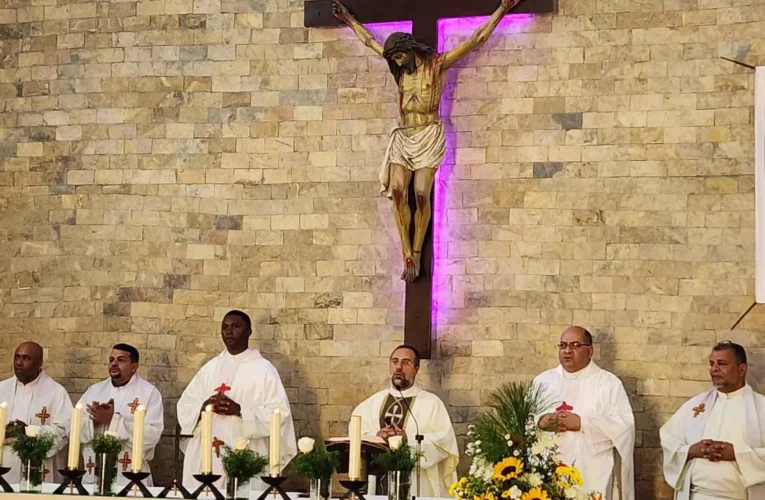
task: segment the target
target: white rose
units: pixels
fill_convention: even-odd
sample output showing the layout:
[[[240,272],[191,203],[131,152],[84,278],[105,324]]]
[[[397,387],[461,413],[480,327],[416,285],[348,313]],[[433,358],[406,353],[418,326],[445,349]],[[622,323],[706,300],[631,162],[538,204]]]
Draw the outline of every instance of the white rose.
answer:
[[[391,450],[398,450],[401,446],[403,442],[403,437],[401,436],[393,436],[388,439],[388,443]]]
[[[517,486],[513,486],[510,491],[510,498],[514,500],[521,498],[522,492]]]
[[[107,436],[115,438],[118,438],[118,433],[117,433],[113,431],[106,431],[105,430],[104,435]]]
[[[31,425],[27,425],[25,429],[25,433],[27,437],[32,438],[37,438],[40,432],[40,428],[39,426]]]
[[[304,438],[299,439],[298,443],[297,443],[299,451],[305,454],[312,452],[315,444],[315,440],[311,438],[307,437],[302,437]]]
[[[235,450],[237,451],[241,451],[247,449],[249,445],[250,441],[250,440],[242,438],[240,438],[236,440],[235,445]]]

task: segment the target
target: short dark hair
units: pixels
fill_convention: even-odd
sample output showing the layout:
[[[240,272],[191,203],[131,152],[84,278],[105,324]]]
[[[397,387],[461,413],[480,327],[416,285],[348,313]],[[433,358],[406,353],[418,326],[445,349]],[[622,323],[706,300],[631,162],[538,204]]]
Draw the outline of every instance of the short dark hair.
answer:
[[[747,355],[744,347],[738,344],[728,340],[722,341],[715,345],[712,350],[715,351],[720,351],[727,350],[732,351],[739,365],[740,364],[747,364]]]
[[[391,356],[392,358],[392,354],[396,351],[400,349],[407,349],[413,352],[414,354],[414,365],[417,367],[421,366],[420,365],[420,361],[421,359],[419,351],[415,348],[409,345],[405,344],[402,344],[398,346],[391,352]]]
[[[390,35],[385,42],[384,46],[383,57],[388,63],[390,71],[393,75],[396,83],[399,83],[404,71],[392,58],[397,53],[405,53],[414,52],[427,59],[430,59],[436,55],[437,51],[428,45],[418,42],[413,35],[408,33],[397,32]]]
[[[232,316],[236,316],[242,318],[246,325],[248,329],[251,329],[251,320],[249,316],[245,313],[243,311],[237,310],[231,310],[224,316],[224,320],[227,317]]]
[[[128,344],[124,343],[119,343],[113,346],[113,350],[118,350],[123,351],[128,353],[130,358],[133,363],[138,363],[140,358],[139,351],[134,347]]]

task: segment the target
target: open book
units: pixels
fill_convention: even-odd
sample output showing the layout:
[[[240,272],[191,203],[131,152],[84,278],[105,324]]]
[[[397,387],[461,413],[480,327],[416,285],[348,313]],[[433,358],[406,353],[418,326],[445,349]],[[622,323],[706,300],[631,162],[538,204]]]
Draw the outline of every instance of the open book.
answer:
[[[384,439],[377,436],[363,436],[361,440],[362,441],[362,445],[366,445],[378,448],[384,449],[388,449],[388,444]],[[330,438],[325,441],[325,444],[329,445],[332,444],[343,444],[345,443],[350,444],[350,437],[336,437],[334,438]]]

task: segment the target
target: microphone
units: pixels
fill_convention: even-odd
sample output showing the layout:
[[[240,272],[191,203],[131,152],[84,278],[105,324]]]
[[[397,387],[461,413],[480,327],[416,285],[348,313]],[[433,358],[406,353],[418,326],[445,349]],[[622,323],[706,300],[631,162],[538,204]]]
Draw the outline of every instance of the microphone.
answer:
[[[421,467],[420,463],[421,459],[421,453],[422,443],[424,440],[424,436],[420,434],[419,425],[407,400],[404,396],[399,384],[393,384],[401,396],[403,402],[406,406],[409,414],[411,416],[416,428],[416,432],[415,439],[417,444],[416,446],[417,462],[416,475],[417,481],[416,496],[420,497],[421,471]]]

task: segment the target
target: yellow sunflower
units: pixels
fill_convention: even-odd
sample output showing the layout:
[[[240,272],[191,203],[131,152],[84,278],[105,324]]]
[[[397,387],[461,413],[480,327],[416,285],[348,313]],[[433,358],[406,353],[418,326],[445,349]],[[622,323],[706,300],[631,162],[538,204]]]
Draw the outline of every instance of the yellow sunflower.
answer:
[[[480,495],[474,495],[473,500],[496,500],[494,495],[490,492],[487,492]]]
[[[510,480],[519,477],[523,470],[523,462],[514,457],[508,457],[495,465],[494,470],[493,478],[497,480]]]
[[[563,481],[561,482],[567,483],[574,484],[581,487],[583,484],[583,480],[577,468],[573,467],[564,466],[560,466],[556,468],[556,475],[561,476],[566,476],[569,478],[569,482]]]
[[[451,485],[449,489],[449,494],[453,496],[454,496],[456,489],[461,488],[462,488],[467,484],[468,480],[466,477],[462,477],[459,481]]]
[[[523,494],[520,500],[550,500],[550,498],[547,493],[547,492],[540,488],[533,488],[528,492]]]

